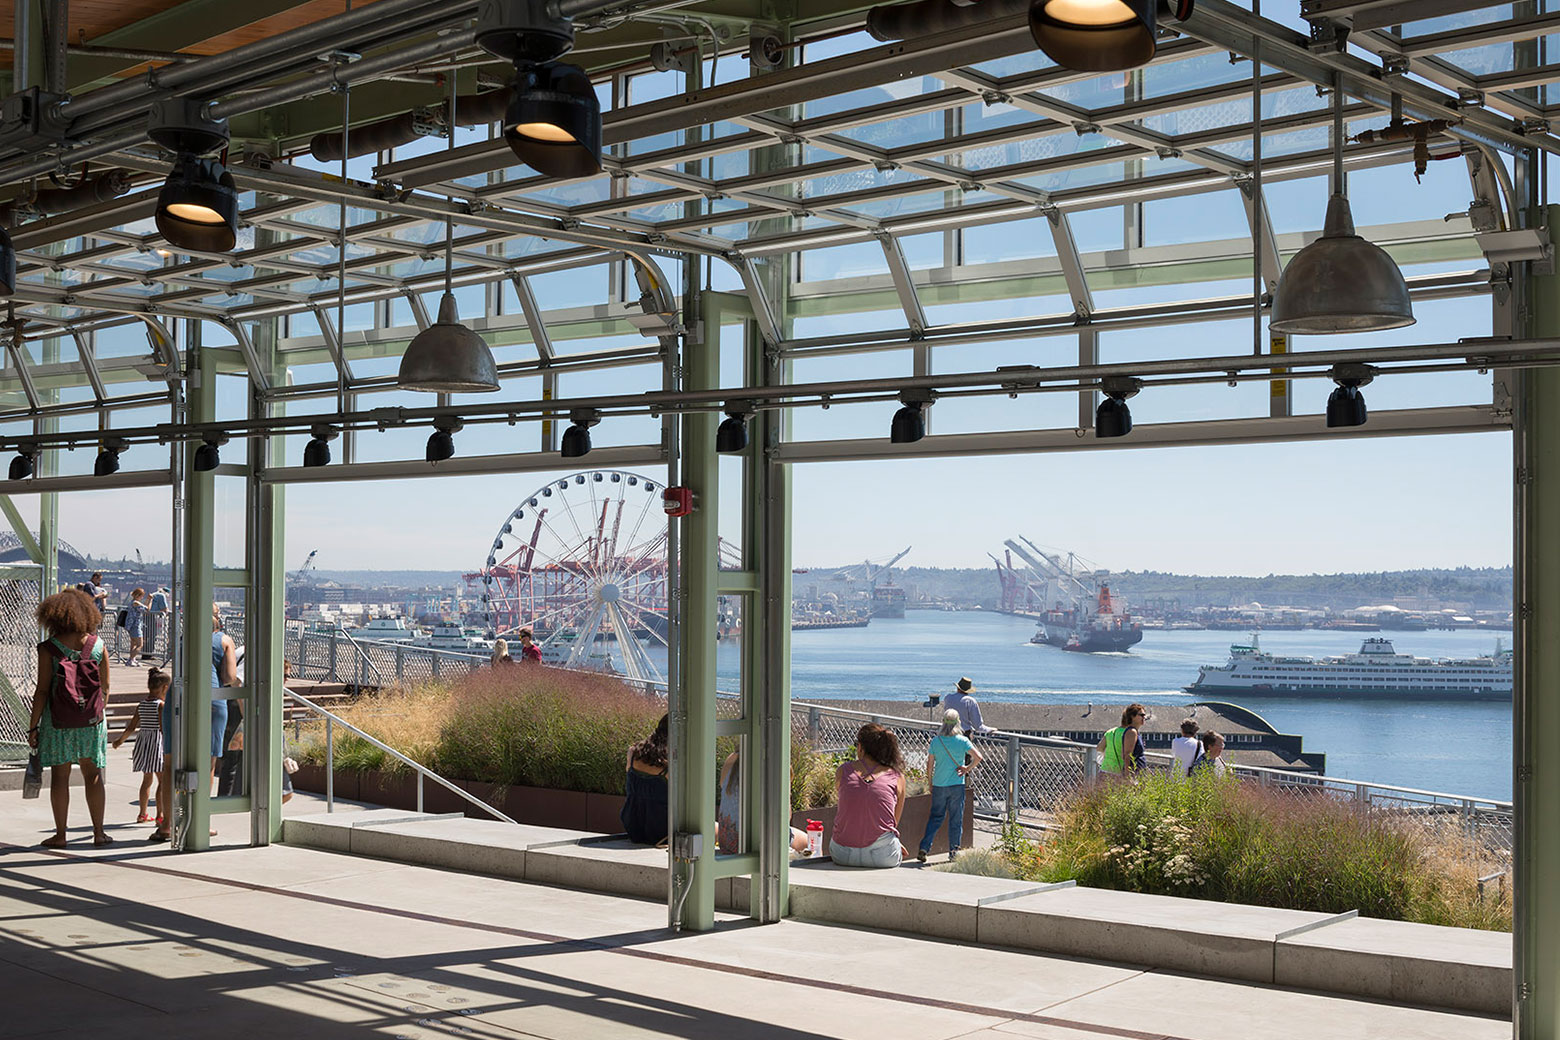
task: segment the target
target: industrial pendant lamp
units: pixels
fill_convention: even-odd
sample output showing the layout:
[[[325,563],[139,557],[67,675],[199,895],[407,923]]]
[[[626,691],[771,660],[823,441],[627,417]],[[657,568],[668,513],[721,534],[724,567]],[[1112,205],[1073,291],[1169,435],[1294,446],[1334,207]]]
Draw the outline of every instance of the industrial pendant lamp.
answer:
[[[1095,418],[1095,438],[1115,438],[1127,435],[1133,428],[1131,413],[1126,401],[1137,394],[1142,385],[1140,380],[1130,377],[1107,377],[1101,381],[1101,391],[1107,396],[1097,407]]]
[[[1334,154],[1333,183],[1322,235],[1295,255],[1284,268],[1273,298],[1270,327],[1273,332],[1301,334],[1355,333],[1399,328],[1414,324],[1410,294],[1401,271],[1386,251],[1356,234],[1347,192],[1343,163],[1343,93],[1335,81],[1333,138]]]
[[[574,29],[571,19],[558,14],[554,5],[541,0],[488,0],[481,8],[474,40],[485,50],[514,64],[516,77],[503,125],[506,142],[519,160],[545,176],[564,178],[589,177],[601,173],[601,118],[599,101],[587,74],[579,66],[555,61],[574,46]]]
[[[230,134],[225,120],[211,119],[206,102],[176,98],[153,102],[148,137],[175,154],[173,169],[159,194],[154,219],[157,229],[170,244],[178,248],[200,252],[226,252],[235,248],[238,218],[238,198],[233,178],[220,161],[210,155],[226,146]]]
[[[591,451],[592,445],[589,430],[600,422],[599,413],[591,409],[577,409],[570,413],[571,424],[564,432],[561,439],[561,456],[567,458],[576,458],[585,456]]]
[[[496,392],[500,389],[494,359],[484,339],[460,322],[457,302],[452,291],[453,215],[447,219],[445,290],[440,302],[437,321],[413,337],[402,357],[398,375],[398,386],[403,389],[442,393]],[[450,93],[450,149],[455,145],[455,80],[451,76]]]
[[[1334,365],[1330,374],[1336,385],[1329,397],[1326,408],[1326,426],[1331,428],[1363,426],[1367,421],[1368,413],[1364,397],[1358,388],[1371,382],[1376,371],[1368,365],[1348,364]]]

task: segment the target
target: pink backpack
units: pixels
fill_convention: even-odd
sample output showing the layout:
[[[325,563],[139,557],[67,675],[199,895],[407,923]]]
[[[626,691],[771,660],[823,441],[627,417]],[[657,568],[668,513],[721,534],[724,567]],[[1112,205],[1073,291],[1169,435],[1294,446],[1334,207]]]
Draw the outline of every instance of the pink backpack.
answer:
[[[91,656],[97,637],[89,633],[77,658],[73,659],[52,640],[40,643],[39,647],[49,652],[54,659],[53,678],[49,704],[53,726],[58,729],[82,728],[97,725],[104,718],[105,698],[102,687],[100,663]]]

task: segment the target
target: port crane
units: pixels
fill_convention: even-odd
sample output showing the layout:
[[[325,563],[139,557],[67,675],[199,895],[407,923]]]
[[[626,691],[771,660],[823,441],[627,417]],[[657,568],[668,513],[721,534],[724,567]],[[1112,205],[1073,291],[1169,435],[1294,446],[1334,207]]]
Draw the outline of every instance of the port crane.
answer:
[[[886,563],[878,564],[870,560],[840,570],[835,576],[835,581],[852,581],[861,580],[865,582],[869,600],[873,594],[880,580],[892,583],[891,568],[911,552],[912,546],[905,549],[888,559]]]

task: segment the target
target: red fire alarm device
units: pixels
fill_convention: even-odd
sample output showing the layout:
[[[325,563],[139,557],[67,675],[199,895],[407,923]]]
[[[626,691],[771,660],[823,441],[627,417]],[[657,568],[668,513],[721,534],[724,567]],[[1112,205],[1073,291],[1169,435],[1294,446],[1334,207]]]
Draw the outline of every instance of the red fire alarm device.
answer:
[[[691,488],[678,486],[663,488],[663,508],[667,515],[674,517],[681,517],[689,515],[693,510],[693,494]]]

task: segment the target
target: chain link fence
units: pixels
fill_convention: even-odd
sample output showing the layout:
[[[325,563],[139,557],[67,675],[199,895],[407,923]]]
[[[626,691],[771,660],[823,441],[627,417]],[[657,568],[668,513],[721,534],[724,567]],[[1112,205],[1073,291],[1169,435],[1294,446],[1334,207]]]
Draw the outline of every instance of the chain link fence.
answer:
[[[37,654],[38,628],[36,613],[40,598],[40,581],[35,578],[0,578],[0,762],[24,761],[28,756],[27,732],[31,714],[32,697],[37,678]]]
[[[1301,802],[1325,797],[1354,807],[1398,827],[1414,829],[1433,848],[1457,848],[1485,874],[1509,869],[1514,837],[1512,803],[1331,777],[1246,766],[1230,766],[1233,774],[1278,796]],[[998,732],[970,736],[983,758],[981,767],[970,774],[975,816],[990,820],[1014,819],[1027,827],[1046,828],[1069,798],[1099,777],[1094,746],[1064,740]],[[795,703],[793,707],[793,738],[821,753],[851,753],[859,726],[872,721],[893,730],[909,767],[923,769],[930,739],[938,730],[936,723],[837,709],[820,705]],[[1154,773],[1169,773],[1174,759],[1163,752],[1148,752],[1144,770]]]

